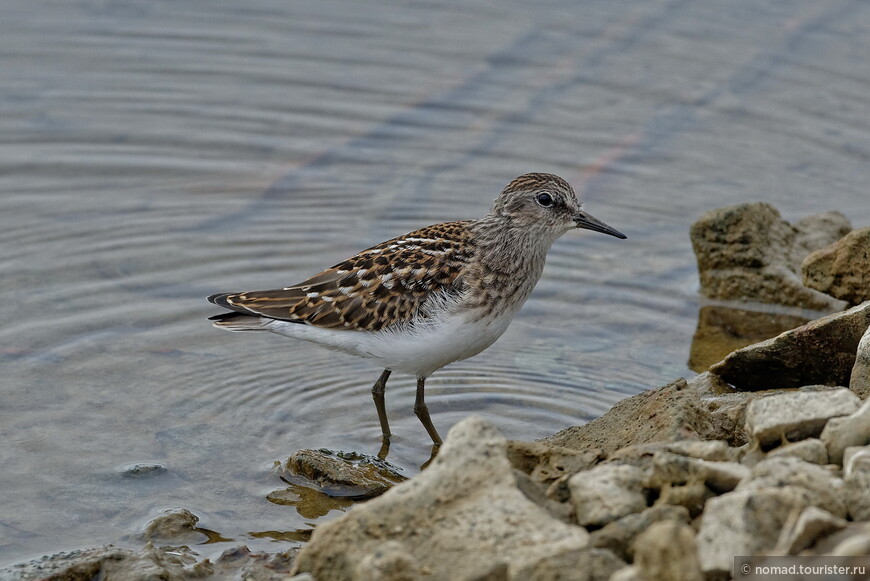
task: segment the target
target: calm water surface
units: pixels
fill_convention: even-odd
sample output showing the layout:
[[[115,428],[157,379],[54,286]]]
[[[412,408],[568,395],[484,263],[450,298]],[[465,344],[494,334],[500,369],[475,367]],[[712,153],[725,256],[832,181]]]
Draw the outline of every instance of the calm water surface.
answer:
[[[842,210],[859,227],[870,223],[870,4],[860,1],[597,1],[505,2],[425,3],[189,0],[185,2],[6,0],[0,22],[0,348],[0,565],[53,551],[111,542],[136,546],[135,533],[166,507],[185,506],[202,518],[200,525],[258,550],[283,549],[314,523],[265,496],[282,486],[270,466],[301,447],[326,447],[376,453],[380,434],[369,390],[379,372],[364,362],[272,335],[232,335],[214,330],[204,318],[216,312],[203,298],[218,291],[270,288],[296,282],[374,243],[430,223],[481,216],[507,181],[526,171],[556,172],[575,184],[590,212],[628,234],[628,241],[572,231],[554,245],[542,282],[505,336],[484,354],[436,373],[426,385],[431,414],[442,432],[471,413],[483,414],[511,438],[533,439],[598,416],[619,399],[690,373],[686,363],[699,305],[688,227],[706,209],[745,201],[768,200],[790,219],[829,209]],[[394,375],[386,398],[395,436],[389,459],[411,475],[429,455],[428,438],[413,414],[414,379]],[[149,478],[122,477],[124,465],[157,461],[168,471]],[[199,546],[206,557],[228,545]]]

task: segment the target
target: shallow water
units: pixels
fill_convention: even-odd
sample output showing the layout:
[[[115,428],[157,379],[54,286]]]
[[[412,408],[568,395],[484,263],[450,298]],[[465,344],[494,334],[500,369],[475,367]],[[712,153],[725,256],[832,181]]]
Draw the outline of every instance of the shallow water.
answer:
[[[212,329],[205,318],[217,311],[203,299],[213,292],[284,286],[382,240],[434,222],[480,216],[509,179],[528,171],[557,172],[574,184],[591,213],[628,234],[627,242],[587,232],[570,232],[553,246],[542,282],[504,337],[485,353],[437,372],[427,383],[427,402],[441,433],[472,412],[490,418],[509,438],[534,439],[597,416],[621,398],[691,373],[686,364],[700,303],[688,227],[701,213],[713,207],[753,200],[770,201],[790,220],[818,211],[841,210],[858,226],[870,224],[870,4],[856,1],[734,2],[549,2],[545,5],[471,0],[459,12],[449,3],[228,2],[140,3],[131,0],[39,3],[7,0],[0,24],[0,293],[0,399],[0,565],[47,552],[105,543],[134,543],[137,530],[162,509],[182,505],[201,517],[200,526],[257,549],[277,550],[302,539],[315,521],[265,498],[282,485],[270,467],[300,447],[327,447],[375,454],[381,442],[369,388],[380,372],[364,362],[272,335],[232,335]],[[395,439],[388,459],[412,475],[429,456],[426,434],[413,415],[414,379],[394,374],[386,394]],[[123,477],[123,467],[140,462],[163,463],[168,471],[148,477]],[[227,546],[199,547],[205,556]]]

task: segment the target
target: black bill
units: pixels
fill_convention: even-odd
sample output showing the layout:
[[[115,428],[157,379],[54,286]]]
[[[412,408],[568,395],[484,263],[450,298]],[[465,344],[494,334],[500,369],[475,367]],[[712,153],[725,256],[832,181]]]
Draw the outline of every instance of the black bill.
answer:
[[[603,233],[622,239],[626,239],[627,237],[616,229],[609,226],[603,222],[583,211],[579,211],[574,217],[575,222],[578,228],[590,230]]]

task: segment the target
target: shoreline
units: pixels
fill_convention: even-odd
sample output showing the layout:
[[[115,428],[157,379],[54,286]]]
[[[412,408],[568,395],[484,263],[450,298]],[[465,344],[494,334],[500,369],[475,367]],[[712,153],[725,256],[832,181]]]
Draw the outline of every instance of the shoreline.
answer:
[[[291,578],[297,581],[352,579],[395,581],[410,579],[551,580],[582,577],[599,581],[724,580],[731,578],[734,556],[870,555],[870,301],[856,280],[870,279],[870,264],[857,263],[849,254],[867,247],[870,228],[852,231],[842,215],[831,213],[809,217],[793,228],[766,204],[746,204],[706,213],[691,229],[705,296],[712,302],[702,307],[690,357],[699,374],[621,400],[601,417],[534,442],[506,441],[493,426],[473,415],[454,426],[431,464],[413,478],[405,480],[386,463],[364,456],[299,450],[282,468],[281,478],[292,486],[296,477],[348,507],[353,499],[369,498],[336,519],[319,524],[305,546],[273,553],[253,553],[240,544],[210,561],[190,548],[217,534],[197,526],[198,516],[185,509],[171,509],[149,523],[139,537],[140,551],[107,546],[48,555],[0,570],[0,579],[88,579],[100,576],[127,579],[213,579],[242,577],[253,581]],[[821,307],[838,312],[807,322],[807,310]],[[800,270],[806,283],[822,287],[835,298],[801,285],[796,276]],[[758,301],[764,310],[753,310],[752,303],[732,301],[736,279],[741,301]],[[771,296],[784,301],[770,308]]]

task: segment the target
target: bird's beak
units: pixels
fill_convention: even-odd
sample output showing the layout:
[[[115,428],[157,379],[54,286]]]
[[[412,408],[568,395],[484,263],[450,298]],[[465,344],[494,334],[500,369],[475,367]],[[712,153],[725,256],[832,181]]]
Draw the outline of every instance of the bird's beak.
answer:
[[[578,228],[582,229],[586,229],[607,234],[622,239],[626,239],[627,237],[616,229],[611,227],[594,217],[580,209],[574,216],[574,220]]]

